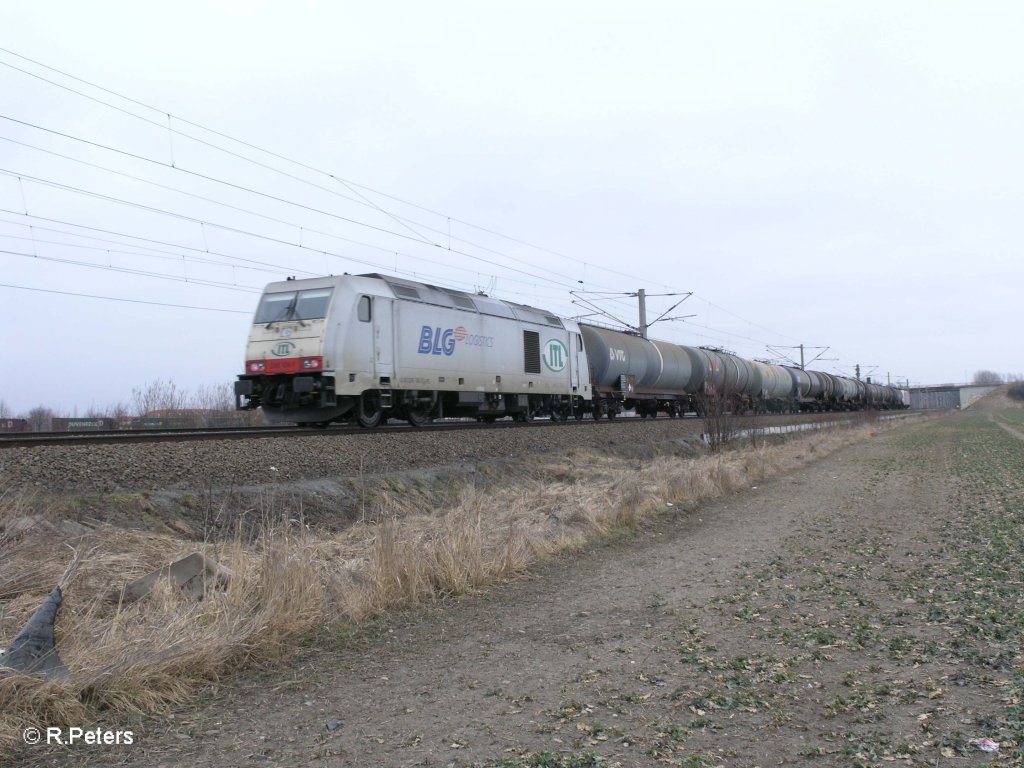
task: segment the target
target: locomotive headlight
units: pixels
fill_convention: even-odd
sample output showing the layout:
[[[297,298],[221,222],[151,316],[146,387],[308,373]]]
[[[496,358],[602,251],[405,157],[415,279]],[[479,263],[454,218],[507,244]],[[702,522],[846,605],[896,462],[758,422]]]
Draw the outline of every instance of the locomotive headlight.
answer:
[[[305,369],[319,370],[322,366],[322,357],[307,357],[302,359],[302,367]]]
[[[248,366],[248,370],[253,373],[259,373],[265,371],[265,363],[261,361],[249,361]]]

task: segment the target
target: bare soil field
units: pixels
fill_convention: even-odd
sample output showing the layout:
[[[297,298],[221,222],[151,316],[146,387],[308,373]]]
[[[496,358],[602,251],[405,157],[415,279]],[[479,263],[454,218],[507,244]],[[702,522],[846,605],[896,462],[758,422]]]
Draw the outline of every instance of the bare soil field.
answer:
[[[1022,764],[1024,679],[1021,654],[1024,545],[1024,441],[1001,425],[1024,430],[1015,412],[961,412],[879,433],[807,466],[701,504],[677,504],[639,526],[618,528],[595,545],[544,561],[523,578],[381,617],[361,626],[338,624],[309,636],[297,653],[209,685],[195,704],[143,719],[120,712],[84,725],[134,729],[134,745],[24,749],[16,764],[31,766],[437,766],[499,768],[630,766],[909,765]]]

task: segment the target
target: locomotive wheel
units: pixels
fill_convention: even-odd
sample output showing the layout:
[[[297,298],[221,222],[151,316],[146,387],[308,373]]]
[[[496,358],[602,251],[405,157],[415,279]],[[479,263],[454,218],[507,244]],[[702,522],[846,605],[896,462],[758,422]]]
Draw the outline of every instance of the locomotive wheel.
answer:
[[[360,396],[359,407],[358,422],[361,427],[370,429],[375,428],[380,425],[383,420],[384,413],[380,403],[380,397],[375,393],[365,392]]]
[[[558,402],[553,402],[550,408],[550,421],[557,423],[566,422],[568,415],[566,411],[566,406]]]
[[[419,403],[414,403],[406,406],[405,411],[405,416],[408,423],[412,426],[418,428],[423,426],[430,422],[431,419],[429,406],[426,406]]]

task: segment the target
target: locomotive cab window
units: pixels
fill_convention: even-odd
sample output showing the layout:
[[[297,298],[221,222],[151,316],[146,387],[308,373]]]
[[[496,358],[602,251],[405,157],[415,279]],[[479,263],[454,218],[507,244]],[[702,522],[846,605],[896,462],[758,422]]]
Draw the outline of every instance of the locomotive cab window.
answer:
[[[332,290],[331,288],[300,291],[297,298],[295,313],[296,319],[304,320],[311,319],[318,319],[326,317]]]
[[[371,318],[371,301],[369,296],[361,296],[358,303],[358,320],[362,322],[370,322]]]
[[[323,288],[300,291],[289,291],[265,294],[261,299],[254,322],[258,323],[270,323],[294,320],[305,320],[320,319],[325,317],[332,292],[332,288]]]

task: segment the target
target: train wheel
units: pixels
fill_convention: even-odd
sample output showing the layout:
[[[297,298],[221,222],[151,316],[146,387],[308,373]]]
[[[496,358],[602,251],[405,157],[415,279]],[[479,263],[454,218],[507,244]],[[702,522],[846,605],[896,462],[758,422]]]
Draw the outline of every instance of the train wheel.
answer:
[[[419,403],[413,403],[406,406],[405,411],[405,416],[408,423],[412,426],[418,428],[423,426],[431,421],[430,407]]]
[[[373,392],[365,392],[360,396],[359,407],[358,422],[361,427],[370,429],[378,427],[384,419],[384,414],[379,395]]]
[[[406,419],[409,424],[414,427],[421,427],[429,423],[430,419],[429,413],[420,407],[406,408]]]

